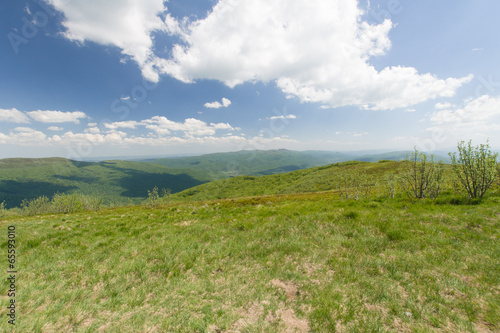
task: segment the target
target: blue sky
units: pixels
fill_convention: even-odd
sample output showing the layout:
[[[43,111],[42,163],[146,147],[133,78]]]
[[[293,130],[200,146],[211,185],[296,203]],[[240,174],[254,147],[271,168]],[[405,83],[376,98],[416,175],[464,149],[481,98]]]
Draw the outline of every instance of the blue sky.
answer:
[[[460,139],[483,144],[488,138],[493,148],[500,148],[500,45],[498,16],[500,4],[497,0],[420,1],[410,0],[312,0],[307,2],[298,0],[175,0],[109,1],[69,0],[2,1],[0,16],[0,157],[39,157],[58,156],[75,159],[110,156],[193,154],[250,149],[276,149],[349,151],[375,149],[404,150],[416,147],[421,150],[451,150]]]

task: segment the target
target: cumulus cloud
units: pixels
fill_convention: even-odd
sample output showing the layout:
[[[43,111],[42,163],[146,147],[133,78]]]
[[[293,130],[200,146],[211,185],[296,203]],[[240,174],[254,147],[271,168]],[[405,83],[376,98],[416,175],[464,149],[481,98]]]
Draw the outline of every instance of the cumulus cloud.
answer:
[[[426,130],[430,131],[438,131],[442,133],[447,133],[462,137],[471,137],[479,134],[482,136],[496,136],[500,128],[500,97],[495,97],[485,95],[475,98],[466,100],[462,107],[456,107],[450,104],[436,107],[439,111],[434,112],[429,120],[434,125]]]
[[[363,11],[356,0],[256,0],[250,1],[220,0],[205,18],[196,20],[174,18],[167,12],[163,0],[145,0],[141,1],[111,0],[105,2],[94,0],[45,0],[64,14],[65,37],[76,42],[92,41],[104,45],[114,45],[138,64],[144,77],[157,83],[160,74],[166,74],[187,83],[202,79],[218,80],[231,87],[247,82],[274,82],[289,98],[297,98],[302,102],[314,102],[323,104],[324,108],[334,108],[344,106],[356,106],[367,109],[380,110],[404,108],[435,98],[454,96],[457,89],[472,79],[471,75],[460,78],[439,78],[430,73],[419,73],[414,67],[392,66],[377,71],[370,63],[371,58],[385,55],[391,48],[389,33],[393,27],[392,21],[388,19],[379,24],[369,24],[363,20]],[[175,35],[183,41],[173,46],[170,57],[166,59],[156,56],[153,34]],[[206,107],[224,107],[224,102],[206,103]]]
[[[104,126],[109,129],[115,129],[122,128],[135,129],[136,127],[139,123],[136,121],[121,121],[123,122],[104,123]]]
[[[12,109],[0,109],[0,122],[24,123],[28,123],[29,119],[26,115],[26,114],[14,108]]]
[[[240,1],[228,0],[218,2],[206,18],[192,22],[178,35],[185,40],[185,45],[174,45],[171,59],[160,61],[162,71],[184,82],[192,82],[198,79],[212,79],[221,81],[230,87],[246,82],[275,81],[278,87],[289,97],[297,97],[303,102],[317,102],[331,108],[350,105],[377,110],[403,108],[434,98],[453,96],[459,87],[470,81],[472,77],[440,79],[429,73],[420,75],[415,68],[398,66],[388,67],[378,71],[369,63],[371,57],[384,55],[392,46],[388,35],[393,26],[389,19],[378,25],[372,25],[362,21],[362,11],[355,0],[317,0],[313,1],[269,0]]]
[[[175,145],[179,147],[196,145],[201,148],[212,147],[239,149],[249,148],[260,149],[282,148],[284,144],[296,145],[297,141],[283,136],[246,138],[243,134],[235,135],[230,133],[219,136],[214,135],[217,130],[241,130],[224,123],[212,123],[208,124],[195,119],[186,119],[184,123],[172,122],[163,117],[155,117],[139,122],[142,126],[157,125],[152,129],[157,135],[144,135],[136,136],[117,130],[110,130],[107,134],[96,131],[86,131],[82,133],[76,133],[72,131],[68,131],[63,134],[50,136],[28,127],[17,127],[8,134],[0,133],[0,144],[11,144],[23,146],[65,147],[120,146],[128,145],[149,146],[171,146]],[[183,131],[183,133],[176,134],[172,133],[168,136],[162,135],[167,131]]]
[[[102,1],[98,0],[44,0],[56,9],[64,14],[63,25],[66,29],[63,35],[70,40],[81,43],[88,41],[104,45],[111,45],[120,48],[123,54],[134,60],[139,66],[144,77],[151,81],[158,82],[158,74],[154,67],[157,60],[152,50],[154,45],[152,33],[158,31],[167,31],[167,26],[160,16],[166,11],[163,0],[143,0],[139,1],[117,0]]]
[[[204,107],[209,108],[213,108],[217,109],[223,107],[227,107],[232,104],[230,100],[226,98],[222,98],[222,104],[219,102],[218,101],[206,103],[205,102]]]
[[[449,109],[453,107],[454,106],[450,103],[438,103],[435,105],[435,109],[438,110]]]
[[[108,123],[104,123],[104,126],[108,129],[113,130],[120,129],[134,129],[139,126],[142,126],[160,136],[164,136],[172,134],[174,132],[181,132],[186,136],[208,136],[215,135],[217,130],[240,130],[240,128],[235,128],[227,123],[212,123],[208,124],[201,120],[193,118],[184,119],[184,122],[175,122],[163,116],[155,116],[151,118],[139,121],[127,121]]]
[[[48,123],[57,123],[72,122],[78,124],[82,118],[86,118],[87,117],[85,113],[80,111],[71,112],[53,111],[46,111],[39,110],[27,112],[28,116],[34,120],[39,122]]]
[[[285,114],[287,115],[272,116],[265,119],[268,119],[272,120],[279,119],[296,119],[297,117],[296,115],[290,114]]]
[[[211,136],[215,134],[217,130],[221,129],[230,130],[236,130],[231,125],[224,123],[212,123],[209,125],[205,122],[197,119],[191,118],[186,119],[183,123],[172,121],[162,116],[155,116],[150,119],[144,120],[140,123],[145,124],[146,128],[152,130],[162,136],[167,135],[174,131],[182,131],[187,136]]]
[[[48,130],[53,131],[63,131],[64,129],[65,128],[55,126],[51,126],[47,128]]]
[[[14,142],[20,145],[24,145],[32,143],[36,143],[45,141],[46,135],[42,132],[33,129],[28,127],[16,127],[12,133],[4,138],[9,141]]]

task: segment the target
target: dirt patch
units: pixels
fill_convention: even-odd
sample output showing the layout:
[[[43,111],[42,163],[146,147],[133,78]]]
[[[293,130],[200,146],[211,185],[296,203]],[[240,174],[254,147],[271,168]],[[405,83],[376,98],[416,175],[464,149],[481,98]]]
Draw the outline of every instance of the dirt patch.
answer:
[[[278,279],[273,279],[271,282],[272,285],[281,289],[284,290],[288,298],[289,299],[293,299],[299,295],[299,290],[297,286],[294,283],[282,281]]]
[[[264,308],[261,304],[255,303],[248,308],[249,309],[244,309],[239,313],[243,316],[239,320],[235,322],[234,327],[235,331],[238,332],[246,327],[254,324],[258,322],[259,318],[263,316],[264,312]]]
[[[187,221],[183,221],[180,223],[174,224],[177,226],[190,226],[192,224],[197,222],[197,220],[185,220]]]
[[[368,311],[372,311],[377,312],[384,315],[388,315],[387,314],[389,311],[390,310],[386,308],[379,305],[369,304],[371,303],[365,303],[364,306]]]
[[[279,332],[293,333],[291,332],[302,333],[309,332],[309,323],[307,319],[298,319],[293,309],[280,309],[276,311],[276,315],[280,320],[280,327],[282,327]]]

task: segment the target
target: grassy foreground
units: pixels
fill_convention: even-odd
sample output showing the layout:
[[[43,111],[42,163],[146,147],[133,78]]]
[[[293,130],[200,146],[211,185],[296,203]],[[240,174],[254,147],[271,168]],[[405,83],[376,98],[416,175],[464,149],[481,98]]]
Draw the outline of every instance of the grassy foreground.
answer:
[[[500,216],[499,197],[491,197],[476,205],[390,200],[341,201],[330,193],[307,194],[260,197],[173,204],[151,209],[144,207],[125,207],[66,215],[47,215],[1,221],[1,251],[7,258],[7,226],[16,225],[18,279],[16,288],[17,322],[14,330],[7,322],[8,284],[5,278],[0,291],[0,331],[31,332],[361,332],[489,332],[500,331]]]

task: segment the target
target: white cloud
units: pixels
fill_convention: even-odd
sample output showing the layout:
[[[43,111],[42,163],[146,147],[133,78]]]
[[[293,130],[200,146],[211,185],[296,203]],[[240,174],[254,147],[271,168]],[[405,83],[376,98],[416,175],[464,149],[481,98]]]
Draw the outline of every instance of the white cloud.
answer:
[[[296,115],[290,114],[285,114],[287,115],[273,116],[266,118],[267,119],[273,120],[276,119],[296,119],[297,117]]]
[[[23,123],[28,123],[29,119],[26,115],[26,114],[14,108],[12,109],[0,109],[0,122],[4,122]]]
[[[119,0],[109,0],[105,1],[95,0],[45,0],[64,14],[63,26],[67,29],[63,34],[68,39],[81,43],[88,41],[104,45],[111,45],[120,48],[123,54],[132,58],[141,68],[143,76],[151,81],[158,82],[158,74],[154,68],[157,59],[152,50],[154,45],[152,35],[156,31],[167,31],[167,24],[158,16],[164,13],[166,9],[163,0],[143,0],[139,1]]]
[[[16,143],[22,145],[33,143],[37,143],[45,141],[46,135],[39,131],[26,127],[17,127],[8,136],[7,141]]]
[[[81,121],[78,119],[87,118],[86,114],[80,111],[71,112],[53,111],[46,111],[39,110],[27,112],[30,118],[36,121],[46,123],[54,123],[73,122],[77,124]]]
[[[435,109],[438,110],[449,109],[453,107],[454,106],[450,103],[438,103],[435,105]]]
[[[45,0],[64,13],[65,37],[76,42],[92,41],[104,45],[112,45],[121,49],[123,54],[131,57],[141,68],[143,76],[151,81],[157,82],[160,74],[167,74],[184,82],[193,82],[200,79],[218,80],[231,87],[247,82],[274,82],[290,98],[297,98],[303,102],[318,102],[329,108],[352,105],[375,110],[405,108],[431,99],[454,96],[457,89],[471,80],[473,76],[441,79],[429,73],[420,74],[415,68],[398,66],[388,67],[378,71],[369,63],[372,57],[385,55],[392,45],[388,35],[394,24],[389,20],[373,25],[363,21],[363,11],[356,0],[255,0],[251,1],[219,0],[205,19],[196,20],[185,19],[177,20],[167,13],[163,0],[145,0],[141,1],[111,0],[104,2],[96,0]],[[154,54],[154,44],[153,34],[178,35],[184,42],[173,46],[170,59],[163,59]],[[225,107],[224,101],[207,103],[206,107]]]
[[[96,134],[101,132],[99,128],[97,127],[89,127],[84,130],[84,132],[89,133]]]
[[[416,109],[414,108],[409,108],[404,110],[406,111],[404,112],[411,112],[409,113],[413,112],[416,112]]]
[[[123,122],[105,123],[104,122],[104,126],[109,129],[115,129],[122,128],[135,129],[136,127],[139,123],[136,121],[121,121]]]
[[[191,148],[196,147],[202,151],[208,149],[221,149],[240,150],[245,148],[262,149],[283,148],[286,144],[291,149],[297,141],[284,136],[267,138],[263,137],[246,138],[244,134],[236,135],[231,134],[219,136],[209,135],[189,135],[179,136],[173,135],[169,136],[157,135],[130,136],[125,132],[113,130],[108,133],[76,133],[69,131],[61,135],[48,136],[41,132],[27,127],[19,127],[8,134],[0,133],[0,144],[11,144],[23,146],[44,147],[79,147],[86,147],[90,152],[94,146],[109,147],[119,146],[120,147],[133,145],[140,146],[157,146],[170,147],[175,146],[181,149],[187,145]],[[227,124],[222,123],[199,126],[200,122],[187,120],[183,123],[170,123],[176,130],[180,128],[184,129],[186,133],[197,134],[200,130],[203,134],[212,133],[219,129],[233,130],[240,130]]]
[[[204,104],[204,107],[209,108],[213,108],[217,109],[223,107],[227,107],[232,104],[230,100],[226,98],[222,98],[222,104],[219,102],[218,101],[207,103]]]
[[[225,130],[237,130],[230,125],[225,123],[211,123],[209,126],[207,123],[197,119],[191,118],[186,119],[183,123],[172,121],[162,116],[155,116],[150,119],[144,120],[140,123],[145,125],[147,129],[152,130],[161,136],[168,135],[176,131],[182,131],[187,136],[211,136],[215,134],[216,130],[224,129]]]
[[[362,12],[356,0],[317,0],[313,1],[287,0],[265,0],[243,1],[228,0],[219,2],[206,18],[191,23],[179,33],[186,45],[175,45],[171,59],[159,61],[162,71],[184,82],[192,82],[198,79],[212,79],[221,81],[230,87],[246,82],[275,81],[278,87],[290,97],[297,97],[303,102],[319,102],[331,107],[354,105],[373,110],[404,108],[433,98],[453,96],[459,87],[470,81],[472,77],[440,79],[431,74],[419,74],[415,68],[396,66],[377,71],[370,63],[370,57],[383,55],[392,47],[388,35],[393,25],[389,19],[378,25],[371,25],[362,21]]]
[[[451,109],[444,109],[434,112],[430,119],[433,126],[426,130],[443,133],[454,138],[458,136],[464,139],[480,136],[483,137],[491,137],[498,141],[498,132],[500,129],[500,97],[493,97],[486,95],[473,99],[468,99],[461,108],[454,107],[447,105]]]
[[[65,128],[55,126],[51,126],[47,128],[48,130],[53,131],[63,131],[64,129]]]
[[[240,128],[235,128],[226,123],[213,123],[207,124],[206,122],[193,118],[184,119],[184,122],[175,122],[163,116],[154,116],[154,117],[140,121],[128,121],[108,123],[104,123],[104,126],[109,129],[114,130],[121,128],[134,129],[139,126],[143,126],[160,136],[165,136],[170,135],[174,132],[182,132],[186,136],[208,136],[215,135],[217,130],[240,130]]]

